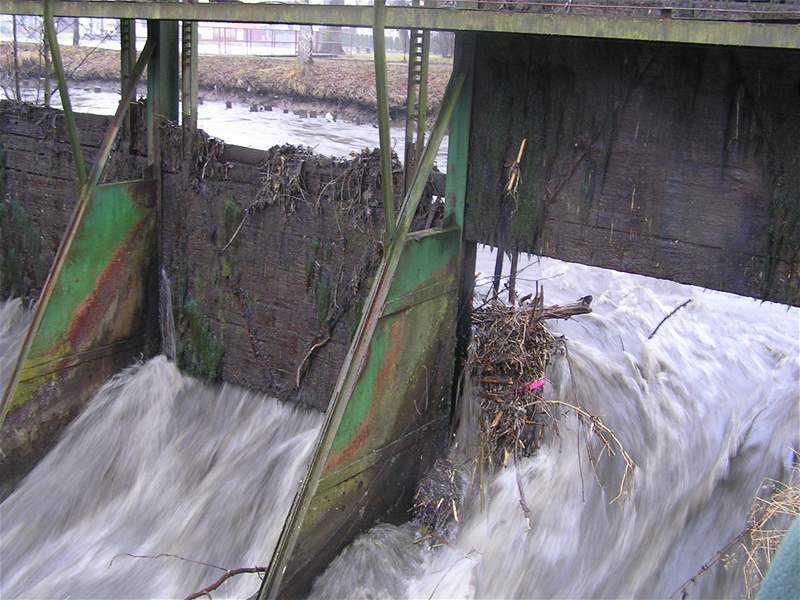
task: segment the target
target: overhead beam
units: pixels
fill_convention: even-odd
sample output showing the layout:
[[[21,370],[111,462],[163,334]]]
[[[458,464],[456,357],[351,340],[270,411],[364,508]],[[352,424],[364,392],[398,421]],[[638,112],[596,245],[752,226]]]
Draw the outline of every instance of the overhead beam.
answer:
[[[386,7],[386,28],[492,32],[701,44],[800,49],[800,14],[794,22],[776,22],[718,21],[662,18],[642,18],[561,14],[541,14],[448,8]],[[227,3],[177,3],[169,2],[98,0],[88,2],[77,0],[62,0],[52,3],[55,16],[124,18],[226,22],[272,23],[364,27],[371,28],[373,24],[373,6],[352,6]],[[35,0],[0,0],[0,12],[8,14],[42,15],[43,4]]]

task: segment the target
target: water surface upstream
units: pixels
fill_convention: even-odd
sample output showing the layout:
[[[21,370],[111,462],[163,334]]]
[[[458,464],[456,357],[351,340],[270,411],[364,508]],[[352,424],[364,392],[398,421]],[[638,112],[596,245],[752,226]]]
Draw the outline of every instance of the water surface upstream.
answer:
[[[224,101],[206,100],[198,108],[198,126],[210,135],[222,139],[227,143],[258,149],[268,149],[277,145],[289,144],[309,146],[320,154],[343,157],[366,148],[375,148],[379,146],[378,126],[370,123],[358,124],[340,119],[335,121],[322,110],[317,117],[301,117],[291,112],[285,113],[277,106],[271,111],[251,112],[248,103],[234,102],[229,110]],[[103,86],[99,92],[94,92],[94,85],[87,89],[77,84],[69,91],[74,111],[113,116],[119,101],[119,94],[108,90]],[[403,127],[392,126],[391,131],[392,147],[402,162],[404,153],[405,132]],[[447,155],[447,135],[437,154],[436,165],[441,171],[446,171]],[[24,94],[27,100],[36,100],[35,89],[27,89]],[[60,99],[57,94],[53,96],[53,106],[60,108]]]

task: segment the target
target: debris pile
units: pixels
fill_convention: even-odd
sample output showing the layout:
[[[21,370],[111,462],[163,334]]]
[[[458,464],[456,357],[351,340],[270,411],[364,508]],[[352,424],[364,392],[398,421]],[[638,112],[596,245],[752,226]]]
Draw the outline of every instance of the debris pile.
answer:
[[[420,483],[415,493],[413,509],[419,522],[426,532],[435,532],[445,536],[451,523],[459,521],[459,511],[463,497],[463,483],[461,474],[450,458],[439,458]]]
[[[559,412],[542,399],[545,382],[545,374],[553,352],[564,346],[562,339],[554,337],[545,325],[545,320],[556,318],[564,319],[591,312],[591,297],[585,297],[570,305],[545,307],[542,292],[524,299],[520,306],[509,306],[495,299],[474,308],[472,315],[472,336],[465,374],[475,385],[477,398],[479,402],[480,456],[470,458],[466,463],[457,465],[450,459],[439,459],[420,484],[415,495],[414,510],[423,529],[435,538],[447,538],[453,522],[458,522],[458,512],[462,506],[464,486],[462,474],[476,465],[481,475],[486,467],[491,472],[508,466],[509,462],[531,454],[539,448],[548,428],[555,428]],[[521,495],[522,508],[527,512],[524,499]]]

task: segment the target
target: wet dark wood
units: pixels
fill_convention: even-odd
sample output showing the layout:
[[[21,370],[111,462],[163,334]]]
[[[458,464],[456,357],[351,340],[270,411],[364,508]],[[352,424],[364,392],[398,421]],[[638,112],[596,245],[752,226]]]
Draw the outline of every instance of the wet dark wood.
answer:
[[[798,248],[800,244],[800,148],[796,138],[800,127],[800,52],[505,36],[483,37],[479,41],[465,235],[469,240],[530,251],[567,260],[658,277],[791,304],[800,304]],[[508,167],[524,137],[527,141],[517,198],[504,194]]]

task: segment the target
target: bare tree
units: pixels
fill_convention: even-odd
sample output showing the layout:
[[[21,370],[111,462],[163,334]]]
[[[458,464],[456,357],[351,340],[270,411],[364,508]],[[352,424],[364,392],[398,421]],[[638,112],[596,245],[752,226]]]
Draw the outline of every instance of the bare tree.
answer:
[[[12,43],[13,65],[13,73],[15,94],[14,99],[19,100],[21,99],[20,85],[19,80],[19,56],[18,49],[17,26],[17,16],[12,14],[12,35],[13,39]]]
[[[13,89],[9,89],[3,84],[2,89],[6,98],[22,100],[22,92],[19,78],[26,72],[35,79],[35,96],[31,101],[36,104],[42,104],[49,107],[53,96],[59,89],[53,83],[53,77],[50,48],[46,38],[42,18],[21,19],[17,21],[16,15],[12,21],[12,35],[11,56],[8,64],[3,67],[4,80],[13,79]],[[104,42],[118,34],[118,27],[104,32],[96,44],[85,52],[79,51],[63,55],[65,75],[68,80],[73,78],[78,71],[92,56]],[[74,40],[74,19],[59,18],[54,20],[56,35],[73,28],[73,42]],[[32,48],[23,51],[23,58],[20,62],[19,38],[26,40],[35,40]],[[36,56],[32,61],[31,55]]]
[[[297,57],[300,64],[304,66],[311,65],[313,62],[313,28],[310,26],[302,26],[299,31],[297,41]]]

